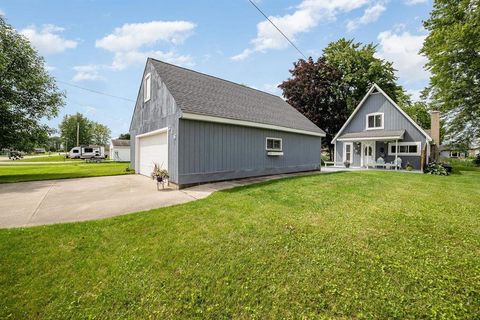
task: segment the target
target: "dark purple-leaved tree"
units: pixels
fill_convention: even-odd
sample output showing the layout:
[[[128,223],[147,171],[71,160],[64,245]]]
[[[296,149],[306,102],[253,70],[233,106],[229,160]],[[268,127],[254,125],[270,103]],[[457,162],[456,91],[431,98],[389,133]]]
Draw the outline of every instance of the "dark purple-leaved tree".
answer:
[[[330,66],[326,63],[324,58],[320,58],[315,62],[311,57],[306,60],[301,59],[294,63],[294,68],[290,70],[291,77],[279,85],[288,103],[294,107],[319,127],[323,129],[327,135],[325,140],[326,144],[331,149],[330,141],[347,118],[348,116],[347,104],[343,96],[346,91],[342,86],[342,74],[337,68]]]

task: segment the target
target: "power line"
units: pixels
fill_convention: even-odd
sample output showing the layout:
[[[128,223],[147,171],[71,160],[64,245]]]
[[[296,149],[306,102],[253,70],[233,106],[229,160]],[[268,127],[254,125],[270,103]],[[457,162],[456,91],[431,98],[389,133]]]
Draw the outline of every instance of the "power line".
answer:
[[[251,0],[248,1],[267,19],[281,34],[301,55],[306,59],[308,59],[307,58],[293,42],[280,30],[266,14]]]
[[[118,96],[103,92],[87,88],[83,87],[63,81],[59,80],[57,80],[57,82],[73,87],[77,88],[94,93],[106,96],[123,100],[131,102],[135,102],[134,100],[127,98]]]

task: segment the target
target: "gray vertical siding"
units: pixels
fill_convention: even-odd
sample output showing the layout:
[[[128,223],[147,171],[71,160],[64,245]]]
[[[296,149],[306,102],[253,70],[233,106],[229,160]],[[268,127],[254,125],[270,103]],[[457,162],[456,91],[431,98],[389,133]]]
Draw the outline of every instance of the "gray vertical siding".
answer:
[[[405,129],[406,131],[403,141],[422,141],[422,145],[425,140],[425,136],[398,110],[380,93],[376,93],[369,96],[363,105],[358,111],[355,116],[342,133],[360,132],[365,131],[366,125],[366,115],[375,112],[384,112],[384,130],[400,130]]]
[[[255,128],[207,122],[180,119],[178,141],[179,145],[178,156],[178,184],[191,184],[212,181],[225,180],[246,177],[299,171],[318,170],[320,166],[321,138],[313,136]],[[268,156],[265,144],[266,137],[282,138],[284,156]]]
[[[168,127],[169,144],[168,169],[172,183],[178,183],[178,119],[181,113],[180,109],[177,106],[173,97],[170,93],[150,62],[148,62],[145,69],[144,75],[142,76],[141,83],[130,128],[131,142],[131,167],[135,169],[135,136],[162,128]],[[143,80],[145,75],[150,72],[151,74],[151,99],[144,103],[143,90]]]
[[[426,138],[415,126],[380,93],[376,93],[369,96],[350,122],[343,131],[342,134],[347,133],[361,132],[366,131],[366,115],[370,113],[379,112],[384,112],[384,130],[400,130],[405,129],[404,142],[420,141],[422,150],[425,146]],[[420,169],[420,156],[400,156],[402,159],[402,167],[408,162],[413,165],[415,169]],[[376,142],[376,160],[380,155],[380,149],[384,146],[385,161],[390,162],[394,160],[394,156],[388,156],[388,151],[387,144],[382,142]],[[337,162],[343,162],[343,143],[340,141],[336,141],[336,149]],[[360,148],[356,148],[354,143],[354,156],[352,166],[360,166],[361,162],[361,152]]]

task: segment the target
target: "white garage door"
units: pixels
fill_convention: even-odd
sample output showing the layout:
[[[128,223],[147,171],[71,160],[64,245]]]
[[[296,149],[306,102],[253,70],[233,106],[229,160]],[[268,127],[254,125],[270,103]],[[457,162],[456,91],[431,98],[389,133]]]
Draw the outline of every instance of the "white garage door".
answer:
[[[139,173],[143,175],[150,176],[153,170],[155,163],[163,168],[168,170],[168,141],[167,132],[166,132],[156,133],[151,135],[147,135],[139,138],[138,143],[138,155],[139,159],[137,159]]]

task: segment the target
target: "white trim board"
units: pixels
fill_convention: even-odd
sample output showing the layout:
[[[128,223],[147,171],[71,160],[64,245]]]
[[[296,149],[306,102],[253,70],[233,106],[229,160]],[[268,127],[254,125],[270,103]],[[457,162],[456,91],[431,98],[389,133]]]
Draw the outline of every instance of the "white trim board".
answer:
[[[336,140],[338,141],[379,141],[394,140],[399,139],[403,139],[403,134],[402,136],[380,137],[374,137],[356,138],[342,138]]]
[[[388,101],[404,116],[425,136],[427,141],[432,141],[432,138],[414,121],[385,93],[376,83],[374,83],[360,102],[342,127],[332,140],[332,144],[335,142],[346,127],[351,121],[360,108],[361,108],[366,100],[371,94],[375,88],[379,92],[383,94]]]
[[[210,122],[228,124],[250,127],[254,127],[259,128],[275,130],[279,131],[290,132],[308,135],[321,137],[325,137],[325,134],[305,130],[289,128],[280,126],[254,122],[241,120],[236,120],[232,119],[213,116],[202,115],[191,113],[183,113],[181,117],[183,119]]]

